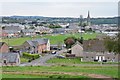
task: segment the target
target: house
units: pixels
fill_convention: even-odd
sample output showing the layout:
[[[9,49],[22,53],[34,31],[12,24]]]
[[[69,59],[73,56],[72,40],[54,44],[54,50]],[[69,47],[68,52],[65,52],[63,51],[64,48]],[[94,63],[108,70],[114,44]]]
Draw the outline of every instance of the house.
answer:
[[[15,30],[3,30],[3,36],[1,37],[18,37],[19,35],[19,31]]]
[[[3,38],[7,38],[8,37],[8,33],[4,30],[1,29],[1,32],[0,37]]]
[[[43,26],[39,26],[35,28],[36,30],[35,29],[36,34],[42,34],[47,33],[48,34],[53,32],[53,29],[48,28]]]
[[[18,53],[8,53],[10,52],[2,54],[0,52],[0,56],[3,58],[0,58],[1,63],[0,61],[1,64],[2,62],[2,66],[18,66],[20,63],[20,57]]]
[[[83,47],[84,51],[83,54],[82,58],[83,56],[83,61],[118,61],[118,55],[117,55],[113,53],[109,53],[106,48],[104,44],[104,41],[102,40],[97,39],[95,40],[84,40],[83,43]]]
[[[78,33],[79,31],[79,29],[75,28],[77,29],[65,29],[65,32],[68,33]]]
[[[113,53],[107,53],[109,52],[102,53],[98,52],[100,53],[96,52],[98,53],[94,52],[84,52],[82,57],[82,61],[96,61],[101,62],[101,61],[105,62],[103,61],[108,62],[106,61],[111,62],[118,62],[118,55]]]
[[[84,52],[104,52],[108,50],[106,49],[104,44],[104,40],[94,39],[96,40],[84,40],[83,42],[83,46]]]
[[[5,37],[18,37],[19,35],[19,33],[21,30],[20,26],[16,25],[9,25],[11,24],[2,26],[2,35],[0,35],[1,36],[4,38]]]
[[[72,47],[71,50],[71,54],[75,54],[75,57],[81,57],[83,53],[83,49],[82,44],[77,41]]]
[[[84,39],[83,44],[82,46],[79,42],[75,42],[77,43],[73,45],[71,49],[71,53],[72,55],[75,54],[75,57],[81,57],[81,61],[96,61],[101,62],[99,61],[103,61],[107,62],[105,61],[114,62],[118,62],[119,60],[118,59],[118,55],[113,53],[108,52],[104,45],[104,41],[102,40],[85,40]]]
[[[57,28],[53,30],[53,33],[58,34],[64,34],[65,32],[65,28]]]
[[[34,40],[29,40],[24,42],[21,46],[22,48],[21,47],[22,52],[35,53],[42,53],[42,51],[50,51],[50,43],[49,39],[36,39]]]
[[[22,35],[29,36],[34,36],[35,34],[35,30],[33,29],[23,29],[21,32],[24,34]]]
[[[9,46],[4,42],[0,42],[0,53],[5,53],[9,52]]]

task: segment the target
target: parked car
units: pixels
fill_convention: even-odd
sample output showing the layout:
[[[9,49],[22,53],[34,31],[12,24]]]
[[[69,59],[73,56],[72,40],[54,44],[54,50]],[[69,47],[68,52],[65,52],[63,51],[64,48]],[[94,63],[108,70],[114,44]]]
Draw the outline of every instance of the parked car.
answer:
[[[52,51],[52,54],[56,54],[56,51]]]

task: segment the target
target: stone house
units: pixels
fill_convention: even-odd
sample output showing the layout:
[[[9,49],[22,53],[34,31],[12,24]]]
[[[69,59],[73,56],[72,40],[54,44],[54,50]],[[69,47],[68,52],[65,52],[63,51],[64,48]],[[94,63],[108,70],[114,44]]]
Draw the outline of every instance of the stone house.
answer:
[[[20,57],[18,53],[8,53],[10,52],[2,54],[0,53],[1,58],[0,59],[0,63],[2,63],[2,66],[18,66],[20,63]]]
[[[76,42],[76,44],[72,46],[71,50],[71,54],[75,54],[75,57],[81,57],[81,61],[99,61],[97,62],[103,61],[116,62],[120,61],[118,57],[119,55],[118,54],[110,53],[108,52],[104,45],[104,41],[102,40],[84,40],[83,43],[83,45],[78,42]]]
[[[106,53],[102,53],[90,52],[84,52],[81,60],[84,61],[99,61],[97,62],[103,61],[114,62],[118,62],[119,61],[118,56],[118,54],[111,53],[107,53],[106,51]]]
[[[5,53],[9,52],[9,46],[4,42],[0,42],[0,53]]]
[[[81,57],[83,53],[83,49],[82,44],[77,41],[72,47],[71,50],[71,54],[75,54],[75,57]]]
[[[50,51],[50,43],[49,39],[37,39],[33,40],[30,40],[26,41],[21,45],[21,49],[19,49],[23,51],[21,52],[26,52],[34,54],[35,53],[42,53],[42,51]]]
[[[104,40],[101,40],[98,39],[94,40],[84,40],[83,43],[83,47],[84,51],[83,54],[82,58],[83,56],[83,61],[97,61],[95,60],[100,61],[105,61],[103,60],[110,61],[114,61],[112,62],[116,61],[117,63],[118,59],[118,55],[117,55],[113,53],[109,53],[105,47],[104,42]]]

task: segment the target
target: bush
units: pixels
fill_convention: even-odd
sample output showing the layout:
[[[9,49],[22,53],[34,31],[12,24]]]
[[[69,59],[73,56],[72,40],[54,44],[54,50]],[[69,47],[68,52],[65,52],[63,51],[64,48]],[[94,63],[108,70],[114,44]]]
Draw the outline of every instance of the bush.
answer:
[[[48,53],[50,51],[42,51],[42,53]]]
[[[23,53],[23,57],[28,58],[33,60],[39,58],[40,57],[39,54],[35,54]]]

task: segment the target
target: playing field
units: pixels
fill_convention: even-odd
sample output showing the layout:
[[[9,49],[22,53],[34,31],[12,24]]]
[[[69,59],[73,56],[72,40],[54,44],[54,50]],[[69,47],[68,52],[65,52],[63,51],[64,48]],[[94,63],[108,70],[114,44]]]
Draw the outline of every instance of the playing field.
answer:
[[[53,35],[49,35],[39,36],[39,35],[33,38],[29,37],[18,38],[4,39],[1,40],[7,43],[11,46],[20,45],[26,41],[27,40],[29,40],[39,38],[46,38],[50,39],[50,43],[53,44],[64,43],[64,39],[68,37],[73,37],[80,38],[81,36],[81,34],[79,33],[75,33],[77,34],[63,34]],[[96,38],[96,36],[99,34],[95,33],[86,33],[82,34],[82,35],[85,41],[86,40]]]

